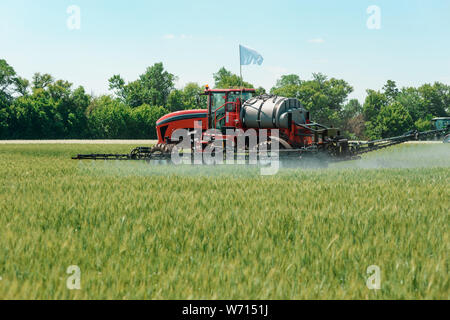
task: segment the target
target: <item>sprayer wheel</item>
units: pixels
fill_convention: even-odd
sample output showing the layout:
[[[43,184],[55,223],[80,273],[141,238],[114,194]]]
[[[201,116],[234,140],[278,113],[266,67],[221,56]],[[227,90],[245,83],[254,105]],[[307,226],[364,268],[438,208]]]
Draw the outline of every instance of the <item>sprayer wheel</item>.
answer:
[[[161,143],[156,145],[151,149],[150,154],[153,159],[158,158],[161,160],[169,160],[176,145],[172,144],[165,144]]]
[[[161,156],[165,154],[165,150],[163,146],[164,145],[158,144],[152,148],[150,152],[151,156]]]

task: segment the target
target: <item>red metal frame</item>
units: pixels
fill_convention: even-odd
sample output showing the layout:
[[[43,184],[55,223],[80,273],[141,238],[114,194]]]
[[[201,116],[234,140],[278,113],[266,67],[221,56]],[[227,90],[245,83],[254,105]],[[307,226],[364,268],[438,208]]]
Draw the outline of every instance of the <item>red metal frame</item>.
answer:
[[[224,116],[219,119],[217,119],[217,111],[223,108],[228,104],[230,104],[234,105],[235,111],[233,112],[237,112],[237,103],[235,102],[226,102],[226,103],[221,106],[222,107],[217,108],[214,112],[214,129],[218,128],[217,127],[217,121],[219,121],[219,122],[226,117],[227,113],[226,109],[225,112]]]

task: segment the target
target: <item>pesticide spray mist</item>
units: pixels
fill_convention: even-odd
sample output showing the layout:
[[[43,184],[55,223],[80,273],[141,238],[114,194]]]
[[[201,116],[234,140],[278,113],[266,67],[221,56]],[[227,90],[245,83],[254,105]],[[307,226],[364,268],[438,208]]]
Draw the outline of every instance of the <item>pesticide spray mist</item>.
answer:
[[[330,167],[337,168],[359,168],[363,169],[404,168],[421,168],[444,167],[450,167],[450,144],[430,142],[424,142],[420,143],[408,143],[366,154],[361,160],[339,163],[330,165]]]
[[[328,163],[322,159],[307,159],[299,161],[280,161],[280,168],[274,175],[288,175],[294,171],[308,171],[312,170],[322,172],[351,169],[361,170],[380,169],[401,169],[443,167],[450,167],[450,144],[436,143],[409,143],[365,154],[361,160]],[[261,167],[257,165],[226,165],[175,165],[167,161],[152,161],[148,162],[142,161],[114,161],[86,162],[80,161],[78,166],[81,172],[88,175],[125,176],[179,176],[216,177],[223,176],[239,178],[249,178],[261,176]]]

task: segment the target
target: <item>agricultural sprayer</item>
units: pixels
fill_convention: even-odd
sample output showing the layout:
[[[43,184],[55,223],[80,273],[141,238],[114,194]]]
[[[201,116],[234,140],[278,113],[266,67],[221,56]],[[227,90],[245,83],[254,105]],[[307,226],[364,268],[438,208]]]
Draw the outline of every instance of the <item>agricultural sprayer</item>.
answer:
[[[361,154],[399,144],[405,142],[443,136],[448,133],[450,127],[447,123],[443,128],[422,132],[412,131],[400,136],[365,142],[352,142],[342,136],[339,129],[331,128],[310,120],[310,114],[297,99],[270,95],[255,96],[255,89],[210,89],[207,85],[203,95],[207,96],[207,109],[178,111],[168,114],[159,119],[156,124],[158,143],[152,147],[137,147],[128,154],[81,154],[72,158],[82,160],[170,160],[173,152],[189,154],[193,160],[197,154],[214,149],[217,154],[219,150],[228,157],[248,156],[264,149],[268,155],[276,151],[280,159],[287,158],[300,161],[306,158],[321,161],[341,161],[358,159]],[[243,143],[237,141],[244,136]],[[183,148],[179,147],[183,142]]]

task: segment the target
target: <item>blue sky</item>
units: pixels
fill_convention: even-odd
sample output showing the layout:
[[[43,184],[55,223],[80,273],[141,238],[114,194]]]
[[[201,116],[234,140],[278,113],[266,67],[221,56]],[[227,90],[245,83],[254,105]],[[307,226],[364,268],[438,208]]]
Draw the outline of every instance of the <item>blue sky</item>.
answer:
[[[282,74],[295,73],[303,79],[310,79],[313,72],[322,72],[330,77],[343,78],[356,89],[351,96],[363,100],[367,88],[380,89],[388,79],[396,80],[399,86],[419,85],[423,83],[438,81],[450,84],[450,0],[384,0],[310,1],[292,0],[227,1],[201,0],[181,1],[167,0],[163,1],[135,0],[124,1],[88,0],[0,0],[0,58],[6,59],[20,75],[30,79],[34,72],[47,72],[58,78],[63,78],[96,94],[108,93],[108,79],[114,74],[120,74],[128,81],[134,80],[150,65],[162,61],[168,70],[178,76],[177,88],[191,81],[201,84],[213,84],[212,75],[222,66],[239,73],[238,44],[246,45],[259,51],[265,60],[262,66],[243,66],[244,80],[270,89]],[[69,15],[66,11],[71,4],[81,8],[81,29],[69,30],[66,23]],[[381,9],[381,30],[368,29],[366,23],[370,16],[366,11],[373,4]]]

